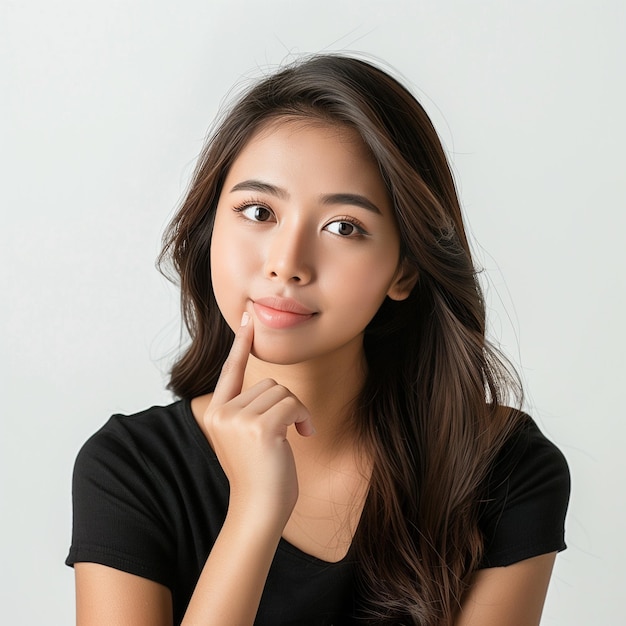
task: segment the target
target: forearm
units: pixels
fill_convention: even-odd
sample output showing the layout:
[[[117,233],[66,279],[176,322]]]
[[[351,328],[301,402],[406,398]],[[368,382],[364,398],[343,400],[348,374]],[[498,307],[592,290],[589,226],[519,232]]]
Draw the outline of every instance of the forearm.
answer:
[[[287,439],[287,429],[293,425],[303,437],[314,433],[309,411],[290,391],[272,379],[264,379],[242,392],[245,372],[253,341],[253,326],[246,311],[208,406],[204,407],[200,421],[209,444],[213,447],[230,485],[229,507],[224,524],[212,548],[196,586],[183,621],[183,626],[253,625],[265,584],[281,535],[298,498],[297,474],[292,451]]]
[[[272,520],[264,519],[249,512],[230,510],[207,560],[193,594],[183,621],[182,626],[221,626],[225,624],[252,625],[255,619],[260,600],[271,564],[284,526]]]

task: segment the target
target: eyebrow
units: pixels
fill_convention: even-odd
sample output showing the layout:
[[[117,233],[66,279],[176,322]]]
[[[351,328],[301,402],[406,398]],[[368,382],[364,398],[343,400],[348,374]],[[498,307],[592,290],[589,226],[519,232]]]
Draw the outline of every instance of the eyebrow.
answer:
[[[334,194],[330,194],[322,196],[322,203],[330,205],[338,204],[341,205],[352,205],[360,207],[377,214],[382,215],[382,213],[379,208],[366,197],[358,194],[346,193],[338,193]]]
[[[286,199],[290,196],[284,189],[258,180],[245,180],[234,185],[230,191],[231,192],[242,191],[254,191],[275,196],[281,199]]]
[[[357,206],[377,214],[382,215],[381,210],[365,196],[359,194],[347,193],[334,193],[332,194],[326,194],[321,196],[321,203],[328,205],[352,205]],[[285,200],[289,198],[288,192],[284,189],[262,181],[251,179],[237,183],[231,188],[230,192],[243,191],[252,191],[272,195],[280,199]]]

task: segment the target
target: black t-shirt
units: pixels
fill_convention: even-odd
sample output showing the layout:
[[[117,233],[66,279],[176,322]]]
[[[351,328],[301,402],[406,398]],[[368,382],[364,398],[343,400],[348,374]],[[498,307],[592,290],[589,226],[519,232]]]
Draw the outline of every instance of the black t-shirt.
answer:
[[[76,462],[73,481],[73,541],[66,563],[87,562],[99,563],[159,582],[172,590],[175,625],[180,623],[209,553],[225,519],[229,494],[228,480],[192,414],[189,401],[182,400],[165,407],[154,407],[132,416],[115,415],[82,447]],[[569,495],[569,472],[564,458],[558,449],[543,436],[531,418],[505,446],[489,478],[488,496],[482,505],[480,521],[485,538],[484,567],[503,566],[541,554],[564,549],[564,521]],[[355,563],[350,552],[337,564],[316,559],[281,539],[271,567],[255,622],[256,626],[299,624],[325,625],[350,623],[353,605]]]

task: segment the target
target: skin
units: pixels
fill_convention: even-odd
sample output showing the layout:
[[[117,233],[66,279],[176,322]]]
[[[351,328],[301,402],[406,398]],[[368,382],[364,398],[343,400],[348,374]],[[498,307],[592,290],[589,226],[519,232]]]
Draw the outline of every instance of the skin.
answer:
[[[284,119],[264,126],[247,144],[228,172],[217,209],[212,245],[213,289],[224,317],[237,334],[214,393],[192,400],[192,411],[229,479],[231,495],[226,519],[201,574],[182,624],[189,625],[252,624],[273,557],[281,536],[304,551],[330,563],[342,559],[349,548],[365,501],[371,467],[367,456],[350,435],[348,406],[358,393],[364,379],[363,331],[385,298],[406,299],[417,277],[400,263],[398,233],[386,189],[375,164],[354,132],[312,121]],[[83,626],[118,624],[171,626],[171,592],[157,583],[94,563],[76,563],[77,623]],[[538,625],[555,555],[543,555],[508,567],[478,571],[455,626],[529,626]],[[304,307],[301,319],[268,310],[257,303],[267,297]]]
[[[266,370],[267,364],[292,365],[303,371],[321,371],[340,360],[349,359],[355,364],[363,360],[362,333],[387,295],[400,300],[408,295],[399,260],[399,236],[386,190],[375,162],[368,156],[354,131],[294,119],[267,124],[253,137],[230,169],[217,208],[211,253],[213,287],[219,307],[231,328],[236,328],[244,310],[249,312],[255,324],[252,367],[257,371]],[[308,322],[288,329],[270,329],[257,314],[252,301],[268,296],[293,298],[315,314]],[[345,200],[348,194],[366,199],[371,206],[367,208]]]

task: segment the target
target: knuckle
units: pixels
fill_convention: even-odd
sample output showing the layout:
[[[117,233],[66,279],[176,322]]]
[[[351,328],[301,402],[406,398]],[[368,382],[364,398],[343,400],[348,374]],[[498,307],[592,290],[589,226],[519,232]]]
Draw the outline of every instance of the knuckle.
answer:
[[[248,425],[248,427],[250,434],[254,440],[259,440],[263,439],[266,435],[266,426],[262,420],[252,420]]]
[[[279,383],[276,383],[275,388],[275,392],[279,397],[283,399],[289,397],[293,397],[291,392],[288,388],[283,385]]]
[[[276,381],[270,378],[266,378],[259,381],[255,386],[259,393],[263,393],[268,391],[272,389],[276,386]]]
[[[294,406],[299,406],[300,404],[299,400],[292,394],[290,392],[285,398],[285,400],[289,405]]]
[[[227,407],[224,405],[218,407],[214,410],[209,413],[208,416],[211,422],[215,423],[219,423],[225,421],[228,417],[229,412]]]
[[[290,411],[294,411],[299,408],[300,403],[293,395],[289,393],[289,394],[284,396],[280,401],[280,404],[286,409]]]
[[[277,386],[279,386],[277,382],[277,381],[272,378],[267,378],[260,381],[269,388]]]

